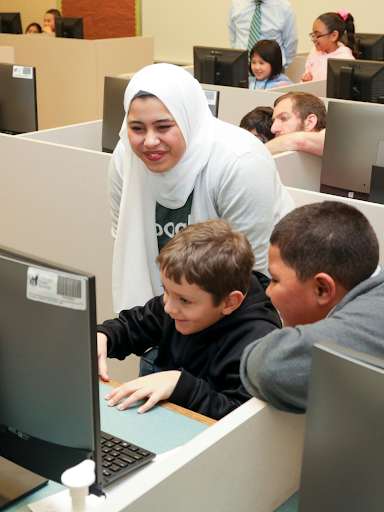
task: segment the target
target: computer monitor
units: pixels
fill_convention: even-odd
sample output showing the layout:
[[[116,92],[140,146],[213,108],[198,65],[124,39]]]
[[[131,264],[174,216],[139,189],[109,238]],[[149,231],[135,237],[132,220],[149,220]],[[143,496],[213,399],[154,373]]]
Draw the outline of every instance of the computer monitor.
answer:
[[[15,134],[37,131],[38,127],[37,114],[36,75],[36,68],[27,66],[21,66],[10,64],[0,63],[0,133]]]
[[[384,62],[364,60],[356,60],[328,59],[327,84],[327,91],[326,96],[329,98],[334,98],[377,103],[384,103]]]
[[[71,38],[83,39],[83,18],[58,17],[55,17],[55,31],[56,37]]]
[[[125,114],[124,105],[124,93],[131,78],[119,77],[105,77],[104,84],[103,124],[102,127],[102,151],[112,154],[119,140],[119,134]],[[211,90],[203,90],[207,99],[208,105],[213,115],[216,117],[218,116],[219,92]]]
[[[369,200],[371,189],[372,166],[384,167],[384,106],[357,102],[344,102],[330,101],[328,105],[327,124],[320,180],[321,186],[319,191],[362,200]]]
[[[384,59],[384,34],[359,33],[355,33],[356,48],[359,53],[358,59],[366,60],[383,61]],[[347,37],[345,32],[341,40],[345,44],[347,44]]]
[[[92,493],[101,494],[103,486],[103,476],[101,460],[102,447],[101,443],[96,332],[96,310],[95,277],[91,274],[75,270],[5,248],[0,246],[0,389],[0,456],[43,477],[59,482],[64,471],[88,458],[96,462],[96,482],[91,488]],[[154,453],[137,461],[139,467],[153,458]],[[0,461],[0,496],[3,482]]]
[[[312,355],[312,362],[309,389],[298,512],[339,512],[343,511],[354,512],[370,511],[378,512],[383,510],[384,496],[383,476],[384,472],[384,360],[380,359],[329,343],[324,342],[314,345]]]
[[[119,140],[119,134],[125,114],[124,105],[124,94],[130,79],[121,77],[105,77],[104,84],[103,122],[102,129],[102,152],[113,153],[114,150]]]
[[[5,12],[7,13],[0,13],[0,33],[23,34],[22,27],[20,13],[11,13]]]
[[[380,34],[356,33],[355,37],[358,42],[358,46],[360,54],[359,58],[365,60],[384,61],[384,35]]]
[[[219,85],[248,88],[248,76],[249,72],[248,63],[248,51],[222,48],[211,48],[209,47],[193,46],[194,72],[194,76],[199,82],[207,84]]]

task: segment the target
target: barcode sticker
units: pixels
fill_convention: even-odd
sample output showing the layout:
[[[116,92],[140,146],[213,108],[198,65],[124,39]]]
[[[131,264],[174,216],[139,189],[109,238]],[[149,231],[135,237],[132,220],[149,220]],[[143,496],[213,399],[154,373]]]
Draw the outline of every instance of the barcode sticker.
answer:
[[[216,101],[217,95],[217,91],[213,91],[205,90],[204,91],[208,104],[211,105],[215,105],[217,100]]]
[[[47,303],[61,307],[82,310],[86,310],[86,282],[85,278],[75,277],[58,272],[39,269],[40,268],[29,267],[27,274],[27,298],[31,300]]]
[[[20,66],[13,66],[13,75],[12,75],[14,78],[18,78],[33,79],[33,69],[32,67]]]

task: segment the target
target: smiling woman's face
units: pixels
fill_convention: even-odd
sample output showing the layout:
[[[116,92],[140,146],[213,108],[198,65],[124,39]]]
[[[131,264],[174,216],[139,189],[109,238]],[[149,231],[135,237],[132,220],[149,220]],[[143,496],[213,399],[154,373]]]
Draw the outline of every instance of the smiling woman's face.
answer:
[[[131,147],[133,151],[144,163],[151,172],[158,173],[162,173],[171,169],[180,161],[186,150],[186,145],[180,129],[172,116],[166,107],[157,97],[141,98],[139,97],[131,102],[127,118],[128,136]]]

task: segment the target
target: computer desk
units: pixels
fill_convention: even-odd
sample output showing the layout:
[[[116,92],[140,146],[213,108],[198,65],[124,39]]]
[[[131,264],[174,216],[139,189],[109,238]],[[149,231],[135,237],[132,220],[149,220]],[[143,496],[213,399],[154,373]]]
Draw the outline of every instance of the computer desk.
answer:
[[[109,386],[116,387],[121,384],[111,379],[108,384],[100,380],[100,405],[101,427],[104,431],[126,439],[153,451],[159,455],[184,444],[217,422],[215,420],[168,402],[162,401],[147,413],[139,415],[136,411],[139,406],[138,403],[124,411],[118,411],[116,407],[108,407],[107,402],[104,398]],[[6,508],[4,512],[30,512],[28,504],[66,489],[61,484],[50,481],[47,486],[13,505]],[[295,495],[275,511],[277,512],[297,512],[297,495]]]
[[[116,387],[121,384],[110,379],[109,383],[105,383],[100,379],[99,393],[100,397],[100,409],[101,429],[154,452],[159,455],[184,444],[217,421],[171,403],[163,401],[146,413],[139,415],[136,411],[140,404],[138,403],[124,411],[118,411],[116,407],[108,407],[107,402],[104,397],[108,390],[108,386]],[[28,504],[66,489],[61,484],[50,481],[47,486],[13,505],[6,508],[5,512],[30,512]]]

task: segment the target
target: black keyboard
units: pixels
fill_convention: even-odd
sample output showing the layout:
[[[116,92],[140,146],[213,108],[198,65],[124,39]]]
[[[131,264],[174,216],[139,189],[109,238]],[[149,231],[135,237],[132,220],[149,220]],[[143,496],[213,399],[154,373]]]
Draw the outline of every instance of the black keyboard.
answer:
[[[145,464],[157,456],[149,451],[104,432],[101,432],[102,455],[103,477],[103,485],[106,486],[126,474]]]

